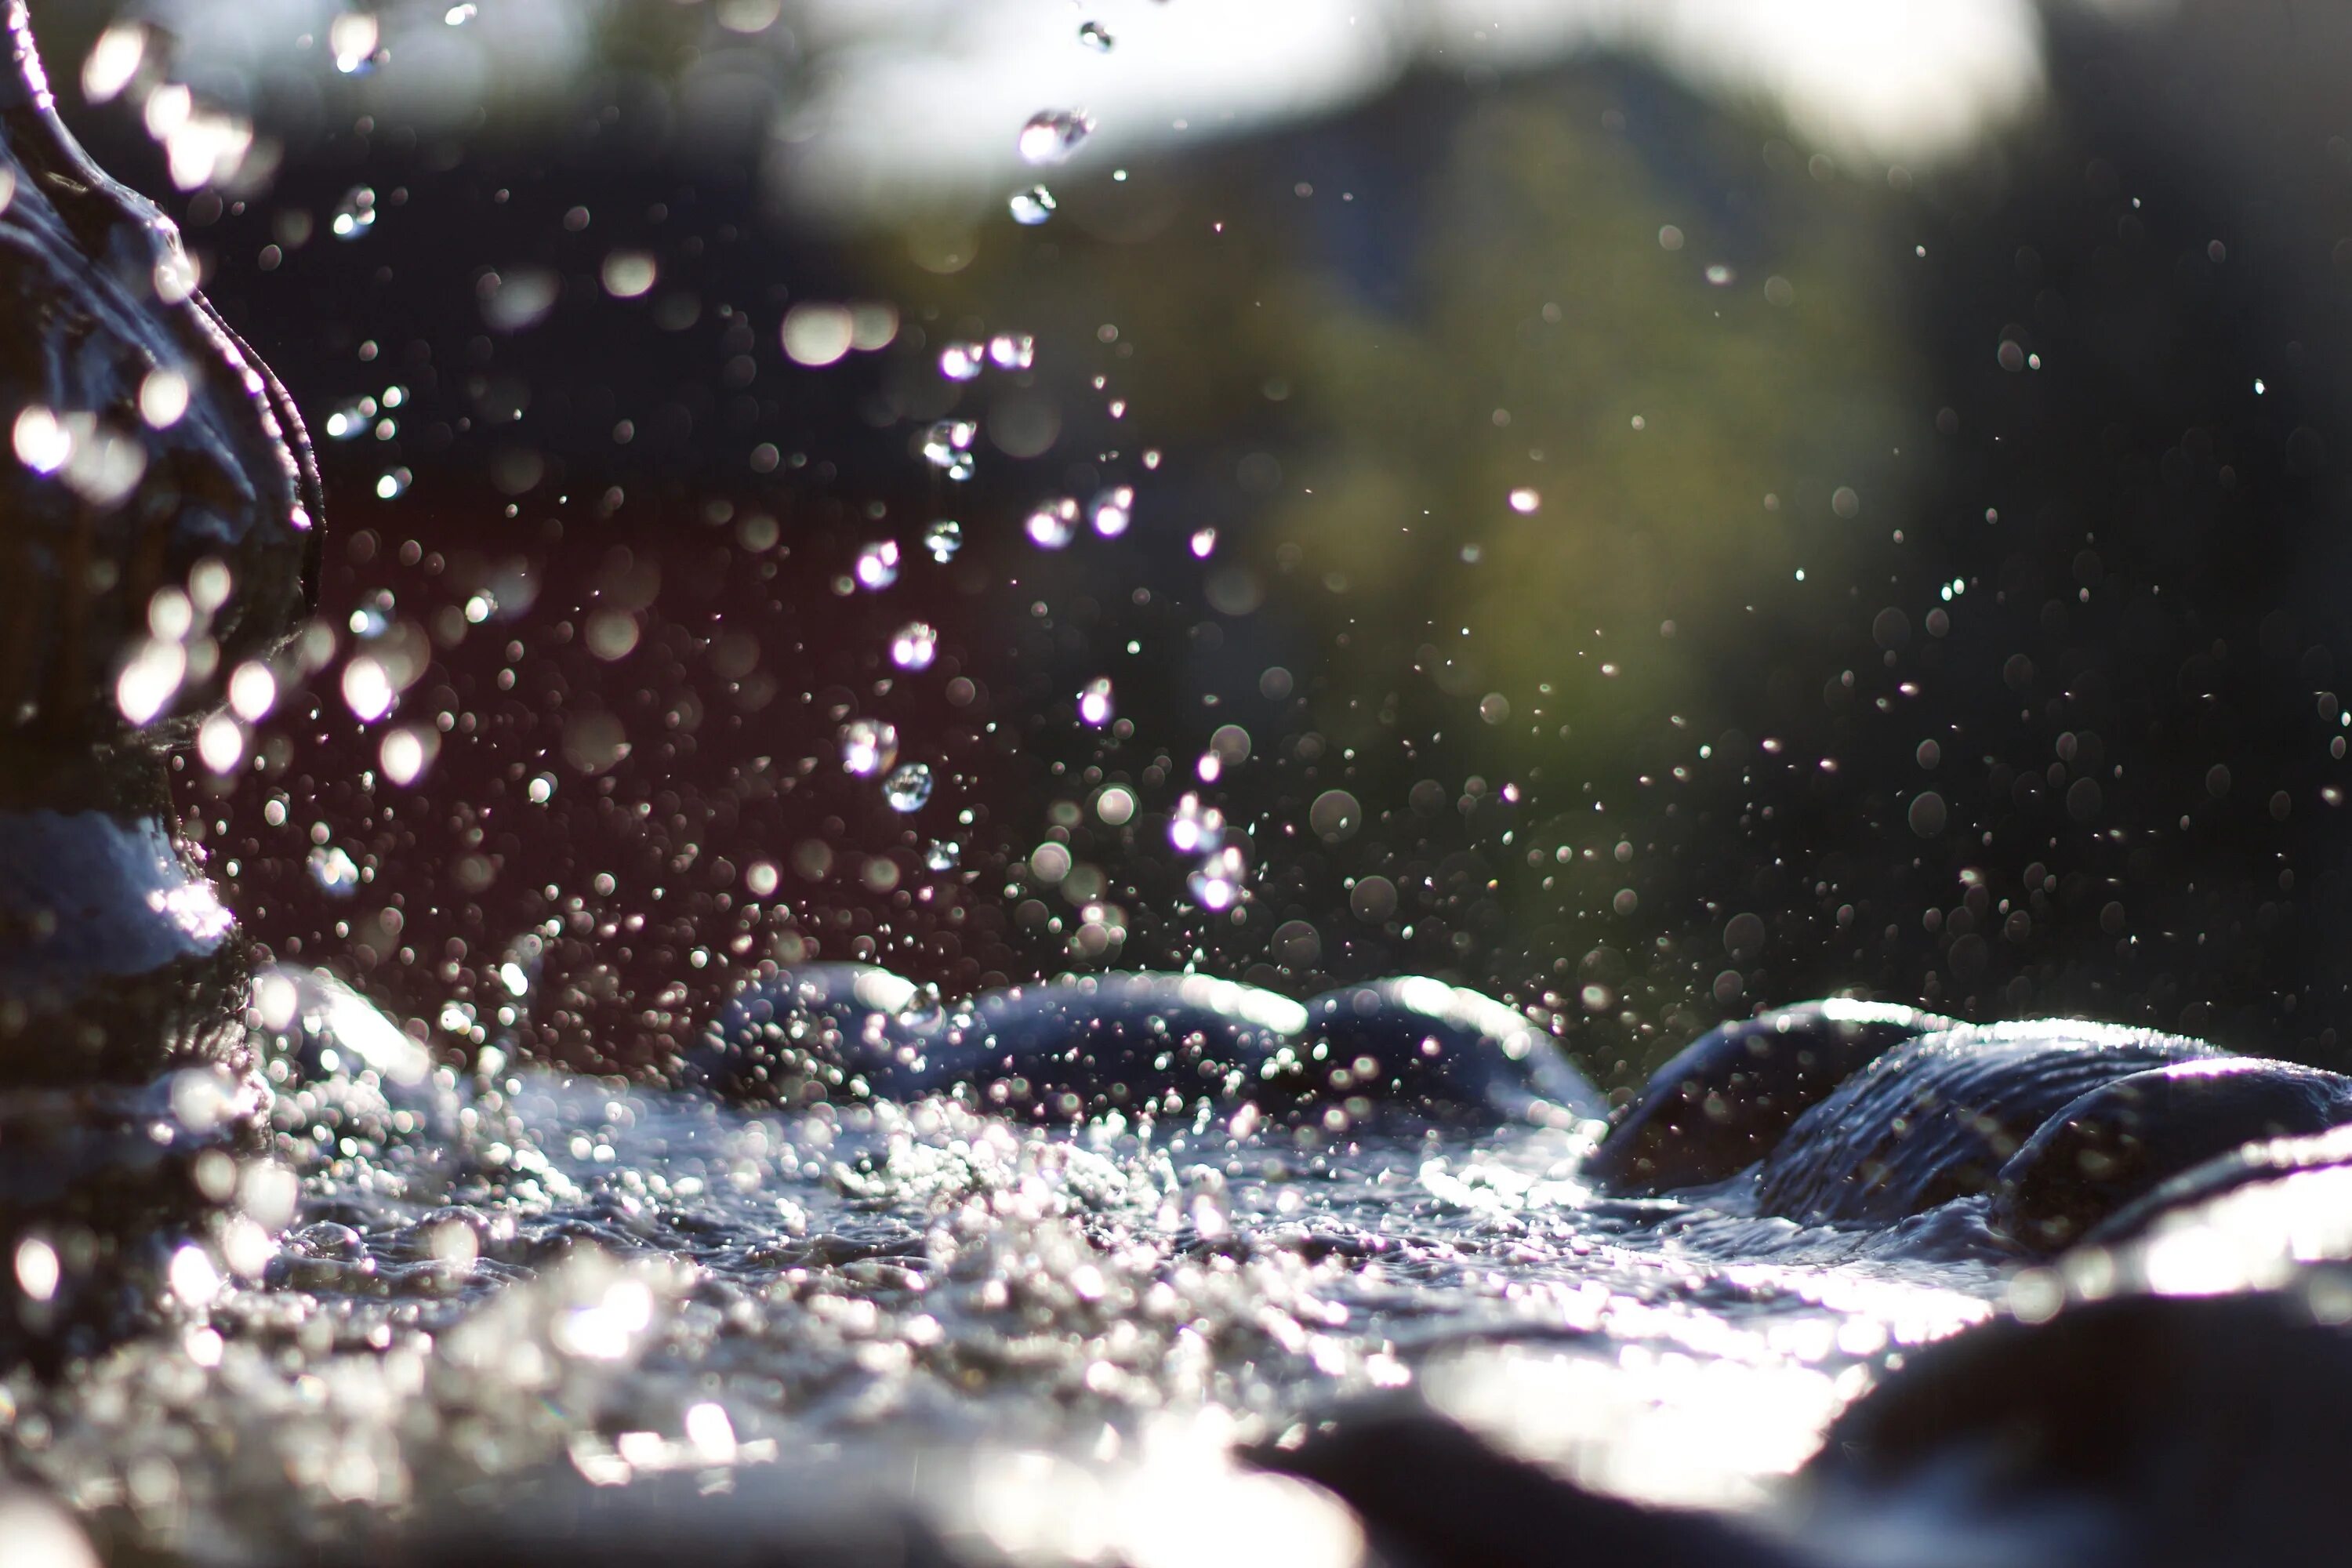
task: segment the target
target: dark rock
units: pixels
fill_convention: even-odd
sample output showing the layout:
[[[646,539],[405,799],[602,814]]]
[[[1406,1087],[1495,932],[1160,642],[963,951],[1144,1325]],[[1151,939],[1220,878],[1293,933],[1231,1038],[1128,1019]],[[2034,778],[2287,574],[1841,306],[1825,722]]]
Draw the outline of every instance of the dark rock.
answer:
[[[2108,1216],[2175,1176],[2250,1142],[2315,1133],[2352,1120],[2352,1079],[2289,1063],[2253,1058],[2221,1058],[2180,1063],[2117,1079],[2083,1095],[2046,1121],[2000,1171],[1990,1222],[2030,1250],[2051,1251],[2071,1244]]]
[[[1955,1027],[1953,1021],[1906,1007],[1828,999],[1783,1008],[1712,1030],[1654,1073],[1641,1095],[1617,1117],[1607,1138],[1584,1164],[1583,1174],[1607,1192],[1633,1195],[1704,1185],[1727,1179],[1769,1155],[1797,1117],[1890,1047],[1924,1033]]]
[[[2203,1042],[2145,1031],[2071,1021],[2039,1021],[1955,1029],[1906,1041],[1882,1055],[1793,1123],[1759,1173],[1758,1203],[1763,1212],[1805,1222],[1890,1221],[1992,1186],[2002,1167],[2048,1119],[2082,1094],[2109,1081],[2156,1067],[2220,1054]]]

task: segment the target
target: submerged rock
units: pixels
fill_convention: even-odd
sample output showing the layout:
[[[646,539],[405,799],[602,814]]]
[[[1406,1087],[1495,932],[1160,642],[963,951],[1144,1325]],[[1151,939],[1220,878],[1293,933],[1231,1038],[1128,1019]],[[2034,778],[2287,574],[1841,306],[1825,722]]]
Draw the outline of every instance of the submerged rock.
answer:
[[[1563,1124],[1599,1115],[1598,1097],[1551,1041],[1514,1009],[1472,992],[1423,978],[1393,979],[1339,990],[1303,1005],[1263,989],[1201,975],[1120,973],[993,990],[953,1006],[886,970],[830,963],[785,973],[738,994],[688,1065],[688,1076],[729,1099],[801,1103],[838,1096],[905,1100],[961,1091],[985,1108],[1020,1109],[1043,1119],[1076,1121],[1110,1111],[1174,1116],[1204,1105],[1255,1104],[1268,1113],[1299,1119],[1329,1110],[1352,1121],[1394,1111],[1434,1120]]]

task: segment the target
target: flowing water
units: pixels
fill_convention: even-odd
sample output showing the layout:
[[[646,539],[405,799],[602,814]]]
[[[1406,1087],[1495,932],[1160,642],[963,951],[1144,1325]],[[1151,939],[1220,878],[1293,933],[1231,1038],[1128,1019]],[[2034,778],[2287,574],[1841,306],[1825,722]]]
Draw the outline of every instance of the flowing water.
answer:
[[[1234,1471],[1230,1444],[1280,1439],[1345,1402],[1404,1389],[1595,1486],[1653,1500],[1755,1506],[1813,1450],[1825,1421],[1914,1348],[1984,1318],[2003,1289],[1998,1253],[1965,1201],[1895,1229],[1809,1229],[1699,1203],[1597,1199],[1576,1177],[1595,1125],[1468,1132],[1387,1122],[1349,1136],[1204,1110],[1173,1125],[1041,1129],[946,1098],[758,1114],[699,1093],[508,1067],[495,1048],[470,1077],[386,1058],[393,1026],[352,994],[310,974],[274,974],[259,993],[279,1021],[278,1163],[245,1178],[251,1208],[266,1210],[281,1171],[299,1177],[299,1198],[281,1247],[232,1227],[215,1256],[191,1245],[166,1265],[163,1322],[52,1387],[18,1373],[2,1412],[11,1460],[116,1538],[195,1558],[270,1556],[350,1536],[440,1541],[463,1520],[530,1546],[536,1518],[600,1493],[683,1539],[741,1522],[705,1500],[740,1489],[780,1539],[824,1540],[845,1509],[906,1508],[972,1552],[1040,1561],[1349,1561],[1352,1525],[1299,1485]],[[1186,1538],[1144,1495],[1200,1499]]]

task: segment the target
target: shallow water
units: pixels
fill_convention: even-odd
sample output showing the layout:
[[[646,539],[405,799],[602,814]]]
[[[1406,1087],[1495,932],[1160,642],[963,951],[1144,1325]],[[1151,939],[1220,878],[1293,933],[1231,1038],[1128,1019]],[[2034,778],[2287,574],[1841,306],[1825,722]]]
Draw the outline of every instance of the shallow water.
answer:
[[[1727,1189],[1710,1204],[1596,1199],[1576,1176],[1596,1126],[1470,1132],[1392,1123],[1349,1136],[1250,1126],[1212,1112],[1139,1131],[1115,1117],[1074,1131],[1028,1128],[948,1100],[757,1114],[685,1090],[506,1068],[493,1050],[486,1077],[439,1070],[404,1089],[364,1068],[280,1089],[278,1157],[300,1178],[300,1205],[280,1243],[233,1224],[215,1255],[184,1249],[152,1331],[49,1390],[22,1372],[6,1386],[5,1452],[118,1541],[200,1558],[268,1556],[352,1533],[427,1538],[476,1510],[507,1522],[607,1488],[688,1531],[727,1528],[698,1498],[751,1484],[773,1530],[817,1533],[844,1504],[835,1474],[990,1551],[1038,1561],[1090,1560],[1136,1521],[1133,1488],[1238,1486],[1328,1545],[1350,1526],[1293,1483],[1237,1476],[1223,1457],[1233,1441],[1277,1439],[1341,1401],[1404,1388],[1592,1485],[1650,1500],[1754,1506],[1811,1453],[1826,1421],[1913,1348],[1984,1318],[2003,1290],[2000,1257],[1964,1201],[1892,1230],[1812,1228],[1741,1215]],[[367,1017],[345,1010],[340,1035],[310,1039],[310,1060],[360,1061]],[[1229,1559],[1250,1509],[1228,1499],[1200,1550]]]

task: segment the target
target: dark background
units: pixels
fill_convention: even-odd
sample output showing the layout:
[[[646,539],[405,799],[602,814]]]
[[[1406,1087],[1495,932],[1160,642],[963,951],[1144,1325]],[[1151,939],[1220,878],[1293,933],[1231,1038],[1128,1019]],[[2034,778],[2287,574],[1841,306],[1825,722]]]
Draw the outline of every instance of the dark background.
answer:
[[[323,609],[340,653],[272,721],[235,784],[191,775],[183,797],[255,939],[278,956],[326,963],[440,1030],[509,1001],[491,972],[511,955],[536,970],[522,1042],[576,1062],[658,1067],[751,964],[813,953],[880,961],[954,993],[1084,964],[1202,964],[1298,992],[1382,972],[1437,972],[1546,1009],[1579,1061],[1618,1088],[1717,1017],[1848,988],[1984,1016],[2080,1012],[2341,1066],[2347,900],[2342,740],[2352,157],[2352,21],[2317,8],[2200,5],[2129,28],[2053,11],[2049,103],[1974,156],[1934,172],[1819,166],[1784,128],[1698,100],[1635,61],[1601,58],[1500,82],[1424,76],[1338,120],[1154,160],[1120,186],[1073,179],[1054,225],[982,224],[980,258],[949,276],[913,265],[901,235],[824,236],[782,216],[751,160],[667,146],[624,70],[584,82],[568,124],[455,138],[318,116],[258,197],[169,196],[216,301],[310,411],[331,501]],[[1205,793],[1253,835],[1254,894],[1237,920],[1192,908],[1163,824],[1214,728],[1245,726],[1255,754]],[[950,493],[913,450],[927,419],[1027,395],[1060,411],[1060,440]],[[383,593],[430,658],[387,724],[361,727],[337,695],[352,612]],[[779,353],[782,313],[799,299],[889,300],[904,321],[891,349],[810,373]],[[838,768],[835,731],[852,713],[887,717],[941,784],[911,818]],[[1045,557],[1019,537],[1037,495],[1135,483],[1136,530]],[[1037,334],[1036,371],[952,389],[931,371],[940,342],[1012,325]],[[88,110],[64,87],[62,110],[104,165],[151,193],[171,188],[131,110]],[[493,331],[477,306],[483,272],[532,264],[562,275],[556,309],[529,331]],[[1055,833],[1101,878],[1110,947],[1072,957],[1084,910],[1025,863]],[[448,734],[415,787],[374,777],[381,731],[447,716]],[[408,391],[391,439],[326,440],[325,411],[396,384]],[[835,591],[861,543],[892,536],[908,565],[885,595]],[[594,275],[615,247],[654,253],[662,280],[645,300],[607,299]],[[918,677],[888,666],[889,630],[918,617],[940,628],[941,659]],[[1361,803],[1362,831],[1323,844],[1307,806],[1334,786]],[[383,205],[364,239],[327,238],[324,215],[361,184]],[[1543,450],[1542,510],[1522,520],[1498,504],[1524,450]],[[584,646],[599,607],[636,618],[635,650],[608,662]],[[321,836],[371,879],[337,898],[305,866]],[[1123,730],[1077,725],[1077,687],[1110,674]],[[972,542],[940,567],[915,542],[943,513]],[[1133,822],[1108,827],[1089,804],[1107,782],[1142,797]],[[47,37],[60,82],[93,24],[79,12]],[[1401,889],[1393,913],[1359,914],[1350,882],[1379,875]],[[591,773],[600,727],[616,718],[628,754]],[[924,865],[933,837],[963,842],[956,871]],[[477,626],[459,608],[490,584],[502,609]]]

